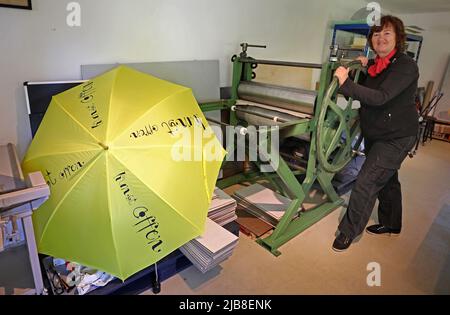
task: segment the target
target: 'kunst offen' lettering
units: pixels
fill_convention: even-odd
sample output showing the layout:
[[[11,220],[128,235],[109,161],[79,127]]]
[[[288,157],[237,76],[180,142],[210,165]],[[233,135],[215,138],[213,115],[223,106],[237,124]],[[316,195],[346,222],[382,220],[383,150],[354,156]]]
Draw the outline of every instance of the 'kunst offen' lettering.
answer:
[[[130,137],[134,139],[150,136],[154,135],[160,131],[169,133],[170,135],[174,135],[178,132],[184,128],[190,128],[196,126],[202,127],[204,131],[206,128],[201,118],[194,114],[191,116],[179,117],[179,118],[167,120],[158,124],[152,124],[150,123],[141,128],[134,131],[130,133]]]
[[[95,103],[95,93],[96,91],[94,86],[94,82],[90,81],[82,86],[82,90],[79,96],[80,101],[85,107],[87,109],[91,119],[91,129],[94,129],[100,126],[103,122],[100,116],[100,114]]]
[[[158,230],[159,224],[156,217],[150,213],[148,208],[144,206],[133,206],[137,201],[137,200],[126,180],[126,173],[127,172],[123,171],[114,176],[114,180],[119,186],[120,190],[128,202],[133,207],[132,212],[134,218],[138,221],[133,225],[138,229],[136,233],[145,233],[145,237],[148,245],[150,245],[153,251],[159,253],[162,249],[163,241],[160,234]]]

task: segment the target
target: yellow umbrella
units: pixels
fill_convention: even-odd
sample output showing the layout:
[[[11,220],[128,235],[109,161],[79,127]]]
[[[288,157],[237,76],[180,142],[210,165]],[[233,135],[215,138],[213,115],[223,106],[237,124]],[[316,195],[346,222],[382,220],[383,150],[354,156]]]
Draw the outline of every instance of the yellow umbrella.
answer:
[[[34,213],[33,220],[39,252],[71,261],[107,272],[123,280],[140,270],[158,261],[185,243],[203,233],[208,208],[225,152],[209,126],[190,89],[151,76],[126,67],[121,66],[79,86],[54,96],[37,133],[30,146],[23,163],[24,172],[42,171],[51,189],[50,199]]]

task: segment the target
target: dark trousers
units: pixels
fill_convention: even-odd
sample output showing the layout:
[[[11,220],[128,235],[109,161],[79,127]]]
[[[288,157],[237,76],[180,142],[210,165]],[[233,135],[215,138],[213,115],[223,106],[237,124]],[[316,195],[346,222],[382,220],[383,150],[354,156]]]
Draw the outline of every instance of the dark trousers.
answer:
[[[362,233],[368,222],[375,204],[377,197],[379,201],[378,213],[379,223],[389,228],[401,230],[402,224],[402,210],[401,187],[398,177],[398,170],[409,151],[414,145],[417,136],[412,136],[395,139],[379,141],[365,141],[366,153],[366,159],[359,173],[351,194],[348,208],[338,227],[339,231],[351,238],[355,238]]]

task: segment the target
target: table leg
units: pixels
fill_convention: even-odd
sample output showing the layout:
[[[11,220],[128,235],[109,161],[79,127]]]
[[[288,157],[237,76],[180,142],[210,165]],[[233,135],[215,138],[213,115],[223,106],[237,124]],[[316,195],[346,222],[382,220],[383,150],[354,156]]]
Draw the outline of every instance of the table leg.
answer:
[[[41,296],[44,292],[44,289],[42,276],[38,254],[36,244],[33,225],[32,223],[31,214],[23,217],[22,216],[22,220],[24,228],[27,241],[27,244],[29,255],[35,286],[36,294]]]

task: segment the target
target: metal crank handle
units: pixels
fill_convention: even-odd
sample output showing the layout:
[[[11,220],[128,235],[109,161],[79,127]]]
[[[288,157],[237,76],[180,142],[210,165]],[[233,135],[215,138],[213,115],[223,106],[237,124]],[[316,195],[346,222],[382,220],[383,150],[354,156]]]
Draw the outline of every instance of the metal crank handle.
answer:
[[[240,57],[243,58],[247,57],[247,49],[248,47],[261,48],[266,48],[266,45],[257,45],[245,43],[241,43],[240,45],[242,48],[242,52],[240,53]]]
[[[244,49],[246,50],[248,47],[261,48],[267,48],[267,46],[265,45],[258,45],[245,43],[241,43],[240,46]]]

